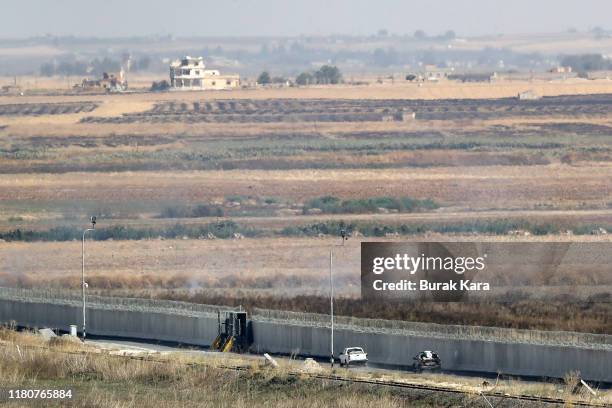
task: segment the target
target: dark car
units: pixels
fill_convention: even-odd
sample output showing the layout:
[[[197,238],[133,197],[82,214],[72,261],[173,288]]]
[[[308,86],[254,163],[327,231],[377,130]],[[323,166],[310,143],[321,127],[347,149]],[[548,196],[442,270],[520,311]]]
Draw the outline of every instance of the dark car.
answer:
[[[415,371],[420,372],[424,370],[432,370],[432,371],[441,369],[441,361],[437,353],[430,351],[424,351],[417,354],[413,359],[414,360],[413,367]]]

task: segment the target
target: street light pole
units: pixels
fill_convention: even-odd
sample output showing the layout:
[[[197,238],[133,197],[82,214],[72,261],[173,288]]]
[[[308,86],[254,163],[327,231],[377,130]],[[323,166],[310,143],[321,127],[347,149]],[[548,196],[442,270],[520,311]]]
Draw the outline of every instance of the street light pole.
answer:
[[[333,369],[334,363],[334,307],[333,299],[334,295],[333,276],[333,248],[334,247],[330,248],[329,265],[330,287],[330,304],[331,326],[331,337],[330,354],[330,358],[331,366]]]
[[[334,246],[330,247],[329,265],[330,287],[330,308],[331,326],[330,349],[330,359],[331,367],[334,368],[334,295],[333,272],[333,252]],[[344,246],[344,241],[348,239],[346,235],[346,231],[343,229],[341,229],[340,233],[342,241],[342,245],[334,245],[337,246]]]
[[[83,231],[82,240],[82,316],[83,320],[82,333],[82,338],[85,342],[86,334],[86,299],[85,290],[87,285],[85,281],[85,237],[87,232],[91,231],[95,231],[96,217],[92,215],[91,220],[92,227],[88,228]]]

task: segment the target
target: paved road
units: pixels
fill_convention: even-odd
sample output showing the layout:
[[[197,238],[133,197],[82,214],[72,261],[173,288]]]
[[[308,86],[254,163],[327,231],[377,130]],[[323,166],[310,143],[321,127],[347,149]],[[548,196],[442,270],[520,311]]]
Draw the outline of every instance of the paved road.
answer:
[[[107,338],[91,338],[85,342],[99,347],[123,354],[139,354],[176,352],[212,358],[223,358],[229,356],[237,357],[239,355],[234,353],[227,354],[195,347],[180,346],[169,344],[141,342],[130,340]],[[400,368],[395,367],[393,368],[369,364],[368,366],[356,366],[348,368],[352,371],[356,371],[380,374],[396,374],[401,371],[412,371],[410,367]],[[488,379],[497,377],[495,373],[488,375],[481,373],[476,374],[472,373],[462,373],[446,371],[441,371],[446,376],[456,376],[459,382],[462,377],[465,381],[465,377]],[[273,355],[273,358],[283,362],[298,369],[304,365],[304,359],[300,357],[293,359],[286,356]],[[264,362],[263,355],[249,354],[239,354],[240,358],[244,360],[259,361]],[[329,367],[329,360],[317,359],[317,362],[324,367]],[[340,368],[339,361],[336,366]],[[426,374],[433,375],[431,372]]]

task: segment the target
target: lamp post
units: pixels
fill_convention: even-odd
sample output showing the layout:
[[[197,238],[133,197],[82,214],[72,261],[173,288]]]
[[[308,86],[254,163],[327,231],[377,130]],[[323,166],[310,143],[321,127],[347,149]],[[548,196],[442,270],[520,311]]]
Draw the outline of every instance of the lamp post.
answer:
[[[334,296],[333,273],[333,252],[334,246],[344,246],[344,242],[348,239],[345,229],[340,229],[340,234],[342,241],[341,245],[334,245],[330,248],[329,259],[329,266],[330,288],[330,308],[331,326],[330,349],[330,360],[332,369],[334,365]]]
[[[87,232],[91,231],[95,231],[96,217],[92,216],[90,219],[92,226],[91,228],[88,228],[83,231],[82,240],[82,315],[83,319],[82,338],[85,342],[86,334],[86,299],[85,290],[87,286],[85,279],[85,237]]]

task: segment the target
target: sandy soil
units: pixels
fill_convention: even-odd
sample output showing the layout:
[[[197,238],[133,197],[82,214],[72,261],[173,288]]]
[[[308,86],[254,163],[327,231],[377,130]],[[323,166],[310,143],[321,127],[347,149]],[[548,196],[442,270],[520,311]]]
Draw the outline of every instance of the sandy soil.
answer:
[[[259,99],[275,98],[338,99],[470,99],[514,97],[520,92],[531,90],[542,96],[584,94],[612,93],[612,81],[599,80],[568,79],[554,82],[541,80],[527,81],[515,81],[505,80],[489,83],[463,83],[447,81],[416,84],[399,82],[392,84],[317,86],[274,88],[261,87],[257,88],[216,91],[195,91],[181,92],[106,94],[78,94],[55,96],[38,95],[12,96],[0,96],[0,103],[39,103],[53,101],[57,102],[99,100],[105,102],[121,100],[131,102],[147,102],[163,100],[176,100],[191,101],[201,99],[224,99],[231,98],[242,99],[246,98]],[[7,78],[2,82],[0,77],[0,83],[11,82],[13,78]],[[58,79],[59,83],[66,83],[66,79]],[[161,76],[158,80],[165,79]]]
[[[432,198],[448,205],[468,206],[472,209],[519,206],[524,209],[525,203],[575,203],[581,200],[604,203],[610,200],[612,164],[595,164],[590,166],[553,165],[528,167],[529,171],[520,166],[494,166],[376,170],[302,170],[268,171],[258,170],[214,171],[92,173],[40,174],[24,174],[6,175],[0,179],[0,200],[19,200],[25,203],[43,200],[90,200],[111,201],[132,200],[136,201],[175,200],[179,202],[211,201],[232,195],[275,196],[301,200],[324,195],[333,195],[344,198],[364,198],[376,196],[407,196],[419,198]]]

